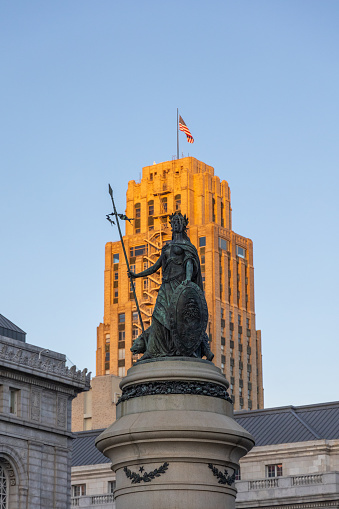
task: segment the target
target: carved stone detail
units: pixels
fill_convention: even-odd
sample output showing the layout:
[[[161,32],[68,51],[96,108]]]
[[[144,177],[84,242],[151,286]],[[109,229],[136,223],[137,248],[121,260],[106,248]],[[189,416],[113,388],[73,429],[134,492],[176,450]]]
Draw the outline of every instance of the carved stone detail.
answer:
[[[10,485],[13,486],[17,485],[16,484],[16,480],[14,471],[11,464],[10,465],[9,461],[2,457],[0,457],[0,463],[4,466],[6,470],[10,481]]]
[[[43,355],[42,355],[40,359],[38,353],[24,350],[16,347],[0,343],[0,361],[2,360],[12,362],[20,366],[26,366],[30,368],[39,370],[52,375],[54,373],[60,376],[62,376],[76,382],[85,383],[89,389],[91,373],[87,373],[87,369],[82,370],[77,370],[75,365],[70,368],[65,366],[65,362],[55,360]]]
[[[169,464],[168,462],[164,462],[160,467],[150,472],[144,472],[144,467],[139,467],[139,471],[143,474],[141,475],[135,472],[133,472],[126,467],[123,469],[125,473],[127,478],[131,479],[131,483],[134,484],[140,483],[141,481],[146,482],[150,482],[156,477],[160,477],[160,475],[165,473],[168,468]]]
[[[66,398],[62,397],[59,396],[57,400],[57,426],[60,427],[65,428],[67,419],[66,420],[67,414],[67,402]]]
[[[40,422],[40,417],[41,397],[41,391],[40,391],[36,389],[32,388],[31,393],[31,420],[35,421]]]
[[[227,474],[229,473],[228,472],[225,468],[224,473],[223,473],[216,468],[213,464],[209,463],[208,466],[212,471],[213,475],[217,477],[219,485],[220,484],[226,484],[231,486],[235,481],[235,471],[231,476]]]
[[[119,399],[117,404],[136,397],[161,394],[182,394],[199,395],[220,398],[232,403],[232,401],[224,386],[212,382],[196,381],[177,381],[165,381],[147,382],[128,386],[123,389],[122,395]]]

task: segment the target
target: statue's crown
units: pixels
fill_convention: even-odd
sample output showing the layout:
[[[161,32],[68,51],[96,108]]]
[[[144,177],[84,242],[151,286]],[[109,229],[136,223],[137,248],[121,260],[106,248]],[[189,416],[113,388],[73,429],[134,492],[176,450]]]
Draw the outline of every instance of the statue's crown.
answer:
[[[179,212],[175,212],[169,216],[169,222],[172,223],[172,221],[174,218],[178,218],[183,226],[185,231],[186,231],[189,220],[186,216],[186,215],[187,214],[183,215]]]

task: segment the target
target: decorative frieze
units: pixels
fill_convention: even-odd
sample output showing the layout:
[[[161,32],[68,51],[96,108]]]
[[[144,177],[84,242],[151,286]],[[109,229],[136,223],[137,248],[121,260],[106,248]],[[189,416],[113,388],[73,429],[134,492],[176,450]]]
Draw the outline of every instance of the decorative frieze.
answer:
[[[182,394],[197,395],[220,398],[232,403],[232,401],[224,386],[212,382],[196,381],[187,381],[170,380],[166,381],[147,382],[128,386],[123,388],[122,396],[119,399],[117,404],[130,399],[143,396],[156,395]]]
[[[76,365],[69,368],[66,366],[64,361],[59,361],[56,359],[45,356],[42,356],[37,353],[30,350],[9,345],[0,340],[0,361],[6,361],[10,363],[14,363],[16,367],[24,366],[43,372],[44,374],[55,375],[61,377],[65,377],[69,380],[75,382],[84,383],[89,386],[91,373],[87,374],[87,369],[77,370]]]

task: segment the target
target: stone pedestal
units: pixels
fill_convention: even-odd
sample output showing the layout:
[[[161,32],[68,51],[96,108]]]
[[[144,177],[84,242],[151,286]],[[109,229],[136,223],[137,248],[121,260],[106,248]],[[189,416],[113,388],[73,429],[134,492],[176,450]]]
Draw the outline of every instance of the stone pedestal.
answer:
[[[231,509],[235,507],[234,471],[238,468],[239,461],[254,445],[254,438],[234,421],[232,404],[226,392],[229,384],[218,368],[208,361],[189,358],[166,358],[161,360],[144,361],[132,367],[121,383],[122,396],[117,408],[117,420],[97,438],[96,445],[112,462],[112,469],[116,472],[117,488],[115,494],[117,509]]]

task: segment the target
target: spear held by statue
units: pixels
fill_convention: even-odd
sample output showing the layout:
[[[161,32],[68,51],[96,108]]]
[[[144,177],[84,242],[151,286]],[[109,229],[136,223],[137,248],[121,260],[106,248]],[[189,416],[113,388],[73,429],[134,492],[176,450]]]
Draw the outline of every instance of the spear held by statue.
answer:
[[[119,218],[122,220],[127,220],[131,223],[132,218],[128,218],[126,215],[117,213],[114,201],[113,195],[113,191],[109,183],[109,193],[111,197],[113,208],[113,213],[106,215],[107,220],[113,225],[115,223],[110,216],[114,216],[115,218],[119,233],[127,268],[128,273],[133,294],[136,305],[144,339],[146,342],[146,338],[144,332],[144,327],[138,302],[135,290],[134,282],[130,271],[130,267],[123,239],[119,222]]]

